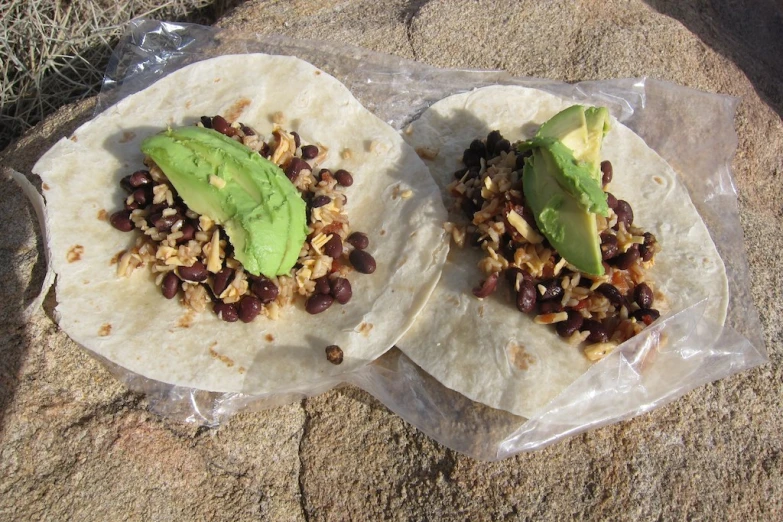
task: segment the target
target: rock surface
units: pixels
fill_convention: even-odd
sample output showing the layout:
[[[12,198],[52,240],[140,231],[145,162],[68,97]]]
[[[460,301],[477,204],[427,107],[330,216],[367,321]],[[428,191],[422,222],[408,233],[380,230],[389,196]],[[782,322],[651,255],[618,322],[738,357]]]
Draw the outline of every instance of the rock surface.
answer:
[[[148,414],[144,397],[128,391],[62,332],[42,310],[26,320],[21,311],[41,279],[40,244],[34,237],[35,216],[13,182],[0,184],[0,269],[2,276],[0,331],[0,518],[4,520],[393,520],[602,519],[779,519],[783,511],[783,422],[780,415],[783,338],[783,263],[780,258],[783,211],[783,143],[780,34],[783,24],[778,4],[759,2],[739,24],[732,10],[737,2],[702,0],[688,5],[663,1],[495,2],[468,0],[410,1],[397,0],[277,2],[249,0],[218,23],[228,29],[344,42],[445,67],[502,68],[513,74],[570,81],[635,76],[662,78],[691,87],[741,97],[735,122],[739,141],[734,168],[753,283],[751,290],[761,317],[770,364],[697,389],[677,401],[641,417],[566,440],[541,451],[493,463],[478,462],[439,445],[399,418],[367,393],[347,386],[305,401],[267,411],[238,414],[219,428],[199,428]],[[25,173],[48,146],[91,116],[92,100],[63,109],[0,155],[1,164]]]

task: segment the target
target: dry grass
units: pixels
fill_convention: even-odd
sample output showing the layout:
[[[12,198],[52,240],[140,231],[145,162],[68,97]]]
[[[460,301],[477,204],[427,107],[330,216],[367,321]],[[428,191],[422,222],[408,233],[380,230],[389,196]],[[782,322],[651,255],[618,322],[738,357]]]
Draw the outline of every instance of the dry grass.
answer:
[[[2,74],[2,90],[0,94],[0,150],[47,115],[63,105],[95,94],[99,88],[109,56],[127,22],[133,18],[144,17],[166,20],[210,23],[239,1],[235,0],[31,0],[0,0],[0,67]]]

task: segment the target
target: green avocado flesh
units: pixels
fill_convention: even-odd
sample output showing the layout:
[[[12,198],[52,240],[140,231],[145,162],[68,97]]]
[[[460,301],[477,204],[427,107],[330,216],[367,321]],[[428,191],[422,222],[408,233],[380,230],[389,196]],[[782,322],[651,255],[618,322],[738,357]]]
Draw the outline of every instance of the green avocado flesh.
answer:
[[[587,108],[578,105],[565,109],[543,124],[534,138],[519,145],[519,151],[532,150],[533,154],[526,160],[523,172],[523,191],[540,230],[562,257],[579,270],[592,275],[602,275],[604,271],[596,222],[596,213],[607,217],[609,212],[605,193],[601,187],[600,150],[603,137],[608,127],[608,111],[604,108]]]
[[[587,163],[592,177],[600,184],[602,175],[600,169],[600,151],[603,138],[610,128],[608,110],[604,107],[587,107],[580,105],[574,105],[562,111],[551,118],[540,127],[536,135],[537,138],[555,138],[572,151],[573,155],[578,161]]]
[[[600,184],[595,181],[590,172],[588,165],[578,161],[574,156],[571,150],[558,140],[553,138],[540,138],[536,137],[520,145],[519,151],[534,149],[542,151],[542,161],[546,163],[547,171],[550,172],[559,185],[574,198],[575,198],[586,211],[608,216],[608,207],[605,193]]]
[[[296,188],[278,166],[241,144],[213,130],[194,126],[171,129],[145,139],[140,149],[159,166],[188,207],[198,213],[209,217],[224,228],[234,249],[234,256],[250,274],[271,277],[288,273],[295,263],[307,235],[306,216],[306,205]]]

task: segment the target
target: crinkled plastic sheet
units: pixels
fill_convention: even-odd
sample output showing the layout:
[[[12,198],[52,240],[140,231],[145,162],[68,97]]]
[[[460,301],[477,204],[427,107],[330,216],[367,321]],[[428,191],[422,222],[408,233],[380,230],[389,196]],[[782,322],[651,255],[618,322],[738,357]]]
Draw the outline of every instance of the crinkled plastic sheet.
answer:
[[[219,55],[258,52],[297,56],[336,76],[364,105],[399,131],[431,104],[447,96],[486,85],[509,84],[538,88],[580,102],[607,106],[615,117],[635,131],[676,169],[708,227],[726,265],[730,289],[728,319],[717,342],[704,343],[719,326],[703,315],[706,301],[695,303],[631,340],[593,366],[534,418],[527,419],[474,402],[438,383],[395,347],[371,364],[345,376],[345,381],[367,390],[397,414],[444,445],[482,460],[497,460],[519,452],[538,449],[576,433],[626,419],[670,402],[693,388],[766,362],[759,320],[750,295],[750,281],[730,164],[738,142],[732,125],[737,101],[732,97],[703,93],[669,83],[643,78],[584,82],[574,85],[532,78],[514,78],[503,72],[440,69],[386,55],[332,43],[231,33],[201,26],[141,20],[133,22],[112,56],[96,111],[100,111],[186,64]],[[147,393],[152,411],[180,420],[215,426],[236,412],[271,408],[324,392],[340,383],[315,381],[303,394],[253,396],[215,393],[168,385],[150,380],[105,361],[108,367],[132,389]],[[240,71],[250,80],[264,71]],[[663,331],[667,337],[664,349],[657,344]]]

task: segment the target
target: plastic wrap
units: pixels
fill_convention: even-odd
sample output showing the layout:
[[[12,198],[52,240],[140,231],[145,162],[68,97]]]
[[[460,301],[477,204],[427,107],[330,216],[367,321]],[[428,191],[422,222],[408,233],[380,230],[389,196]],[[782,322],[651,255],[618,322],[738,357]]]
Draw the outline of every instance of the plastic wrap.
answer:
[[[629,418],[671,401],[695,387],[766,362],[760,325],[750,294],[750,280],[739,221],[737,200],[730,167],[737,141],[732,122],[737,100],[727,96],[709,94],[646,78],[586,82],[572,84],[529,78],[514,78],[503,72],[440,69],[369,51],[331,43],[229,33],[201,26],[140,20],[132,23],[111,58],[96,110],[100,111],[184,65],[216,55],[257,52],[295,55],[336,76],[369,109],[399,131],[434,102],[452,94],[495,83],[535,87],[579,102],[607,106],[615,117],[637,133],[675,168],[709,229],[726,266],[730,291],[728,317],[717,341],[706,342],[720,326],[704,316],[705,302],[696,303],[649,328],[597,363],[533,418],[527,419],[477,403],[438,383],[395,347],[370,365],[345,375],[345,382],[361,387],[413,425],[450,448],[487,461],[540,448],[574,434]],[[151,411],[179,420],[215,426],[237,412],[275,407],[323,392],[340,383],[332,381],[315,382],[303,393],[256,396],[214,393],[168,385],[139,376],[104,360],[111,371],[131,388],[147,394]],[[657,342],[663,331],[668,339],[662,349]]]

